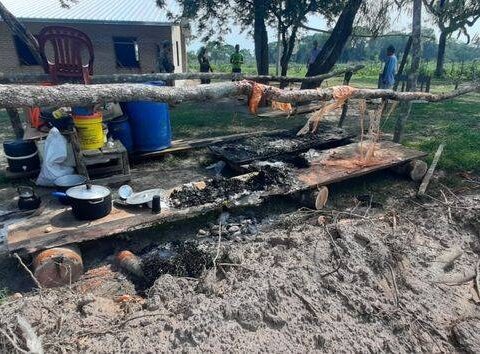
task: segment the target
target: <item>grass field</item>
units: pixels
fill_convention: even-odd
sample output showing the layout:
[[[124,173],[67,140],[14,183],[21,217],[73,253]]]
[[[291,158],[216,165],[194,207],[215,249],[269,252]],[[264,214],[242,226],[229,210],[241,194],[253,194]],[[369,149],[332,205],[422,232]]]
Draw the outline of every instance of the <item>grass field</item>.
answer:
[[[404,144],[431,153],[435,151],[441,142],[446,142],[447,146],[440,162],[439,167],[449,172],[471,171],[476,174],[480,174],[480,94],[470,94],[448,102],[425,104],[414,104],[411,119],[407,122],[405,139]],[[306,120],[302,117],[287,119],[258,118],[252,116],[247,113],[245,101],[222,100],[217,102],[186,103],[173,107],[171,112],[172,126],[175,139],[213,136],[239,133],[244,132],[294,128],[302,125]],[[368,77],[360,75],[351,80],[354,87],[376,87],[377,80],[375,76]],[[9,137],[11,131],[5,111],[0,111],[0,140],[4,140]],[[386,133],[392,132],[396,117],[404,111],[399,107],[383,126]],[[439,81],[434,81],[432,91],[445,91],[453,89],[452,85]],[[341,78],[337,78],[326,81],[325,85],[331,86],[341,84]]]

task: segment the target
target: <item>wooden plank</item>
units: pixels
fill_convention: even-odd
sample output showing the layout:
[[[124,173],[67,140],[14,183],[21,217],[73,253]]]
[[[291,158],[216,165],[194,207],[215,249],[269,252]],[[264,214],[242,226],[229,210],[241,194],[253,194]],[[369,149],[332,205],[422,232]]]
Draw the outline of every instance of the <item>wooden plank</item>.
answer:
[[[209,212],[221,210],[224,204],[223,200],[219,202],[181,210],[175,209],[162,210],[162,214],[152,214],[149,209],[119,209],[114,207],[112,213],[103,219],[87,222],[79,221],[74,218],[69,208],[52,207],[41,215],[36,216],[8,226],[7,239],[7,247],[10,252],[14,251],[31,253],[42,249],[102,238],[149,227],[169,222],[187,219],[205,214]],[[334,183],[398,165],[427,155],[422,152],[413,150],[391,142],[381,142],[377,153],[378,163],[366,166],[355,166],[351,169],[341,165],[334,165],[335,161],[348,159],[356,156],[359,147],[358,143],[347,145],[322,152],[323,159],[314,160],[312,165],[307,168],[294,170],[294,175],[299,181],[293,191],[291,185],[259,193],[261,198],[304,190]],[[234,178],[246,178],[249,176],[238,176]]]
[[[186,151],[198,148],[206,147],[213,144],[232,141],[245,137],[247,137],[264,134],[268,132],[266,131],[262,131],[258,132],[252,132],[235,134],[223,136],[187,140],[183,139],[177,140],[172,141],[172,146],[169,148],[160,151],[141,153],[136,154],[136,157],[144,158],[161,156],[165,154],[176,152]],[[285,130],[276,130],[276,132],[280,132]]]
[[[313,103],[305,105],[299,106],[293,109],[292,113],[281,111],[269,111],[258,114],[258,117],[265,118],[277,118],[293,116],[301,114],[304,114],[316,111],[322,108],[324,104],[314,103]]]
[[[143,211],[113,208],[111,214],[104,218],[88,222],[76,220],[73,216],[69,208],[48,211],[48,215],[26,220],[8,227],[8,240],[7,247],[10,252],[32,253],[47,248],[97,239],[158,225],[168,222],[178,221],[204,214],[222,207],[221,203],[180,210],[162,210],[161,214],[152,214],[149,208]],[[45,233],[47,226],[52,228],[49,233]]]
[[[340,161],[343,161],[357,157],[360,148],[360,144],[356,143],[328,150],[322,151],[323,158],[312,161],[312,165],[305,169],[300,169],[296,171],[296,176],[303,186],[312,187],[326,185],[342,181],[399,165],[412,160],[421,158],[426,156],[427,154],[423,152],[407,148],[401,145],[389,141],[379,142],[379,148],[376,153],[375,163],[363,166],[359,165],[353,167],[342,165]]]

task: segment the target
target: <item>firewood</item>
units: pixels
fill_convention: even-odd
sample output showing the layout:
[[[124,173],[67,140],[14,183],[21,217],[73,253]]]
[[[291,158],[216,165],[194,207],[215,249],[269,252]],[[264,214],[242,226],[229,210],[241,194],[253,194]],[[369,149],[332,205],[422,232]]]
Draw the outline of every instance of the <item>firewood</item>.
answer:
[[[67,245],[69,246],[58,247],[42,251],[35,256],[33,260],[34,276],[42,286],[47,288],[71,284],[78,280],[83,273],[83,262],[79,248],[74,245]]]
[[[421,160],[416,159],[409,162],[405,164],[392,168],[392,171],[400,175],[407,176],[413,181],[418,182],[422,180],[425,175],[427,171],[428,167],[427,163]]]

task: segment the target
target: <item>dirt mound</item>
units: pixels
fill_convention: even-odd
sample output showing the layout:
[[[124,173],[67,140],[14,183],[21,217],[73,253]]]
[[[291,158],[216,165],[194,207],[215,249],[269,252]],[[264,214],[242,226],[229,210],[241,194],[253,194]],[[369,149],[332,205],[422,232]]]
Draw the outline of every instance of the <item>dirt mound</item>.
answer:
[[[340,213],[323,212],[327,225],[310,226],[308,219],[316,220],[318,215],[311,212],[289,215],[297,221],[292,227],[277,226],[244,242],[224,241],[221,245],[218,267],[206,267],[197,279],[182,275],[161,274],[146,293],[146,298],[140,300],[120,276],[123,292],[130,293],[118,300],[118,291],[111,295],[103,291],[81,294],[68,288],[45,291],[40,294],[32,294],[0,306],[0,329],[10,328],[19,339],[17,345],[27,348],[17,328],[16,314],[23,316],[42,339],[45,351],[133,352],[200,351],[212,352],[243,351],[405,352],[478,352],[478,298],[472,281],[456,284],[445,284],[444,279],[456,274],[464,274],[475,269],[478,258],[472,247],[478,243],[478,236],[470,221],[480,218],[480,202],[474,199],[463,200],[448,207],[443,204],[428,203],[421,206],[395,201],[386,203],[385,212],[375,214],[361,207]],[[216,239],[200,238],[201,248],[207,254],[216,254]],[[456,258],[447,261],[444,255],[451,253],[452,249],[458,250]],[[460,221],[456,217],[466,211],[472,216]],[[11,344],[3,338],[4,350],[12,350]]]

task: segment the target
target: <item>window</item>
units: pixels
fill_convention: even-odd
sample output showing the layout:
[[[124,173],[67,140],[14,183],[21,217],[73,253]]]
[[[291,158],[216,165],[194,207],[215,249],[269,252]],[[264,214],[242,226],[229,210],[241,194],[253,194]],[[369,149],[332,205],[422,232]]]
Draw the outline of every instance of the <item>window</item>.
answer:
[[[14,34],[13,38],[18,58],[21,66],[31,66],[40,65],[40,63],[38,62],[30,49],[21,38],[15,35]]]
[[[117,67],[124,68],[140,68],[139,55],[139,50],[138,46],[137,39],[132,37],[114,37],[114,47],[116,59],[116,63]]]

